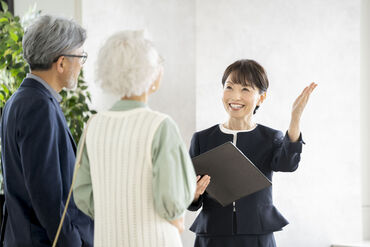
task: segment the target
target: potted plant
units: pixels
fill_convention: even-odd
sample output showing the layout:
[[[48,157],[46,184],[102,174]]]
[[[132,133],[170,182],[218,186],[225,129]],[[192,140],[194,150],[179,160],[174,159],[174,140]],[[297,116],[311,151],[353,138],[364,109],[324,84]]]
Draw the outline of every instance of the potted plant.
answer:
[[[2,11],[0,11],[0,118],[4,106],[6,102],[17,89],[29,71],[29,67],[22,55],[22,40],[25,26],[41,13],[36,11],[35,5],[22,20],[17,16],[13,16],[8,10],[8,6],[5,2],[1,1]],[[60,93],[63,98],[61,106],[74,139],[77,144],[83,131],[84,126],[91,114],[97,113],[89,108],[88,102],[91,102],[91,98],[87,84],[83,78],[82,71],[78,80],[77,89],[73,91],[64,90]],[[3,190],[2,164],[0,159],[0,207],[3,208],[4,195]],[[0,153],[1,156],[1,148]]]

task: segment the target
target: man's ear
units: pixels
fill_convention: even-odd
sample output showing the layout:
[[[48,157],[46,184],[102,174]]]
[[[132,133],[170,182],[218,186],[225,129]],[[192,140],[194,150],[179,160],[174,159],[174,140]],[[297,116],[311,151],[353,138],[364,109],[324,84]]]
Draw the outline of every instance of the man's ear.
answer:
[[[56,62],[55,61],[57,71],[60,73],[63,73],[65,69],[65,61],[64,57],[65,58],[64,56],[60,56]]]

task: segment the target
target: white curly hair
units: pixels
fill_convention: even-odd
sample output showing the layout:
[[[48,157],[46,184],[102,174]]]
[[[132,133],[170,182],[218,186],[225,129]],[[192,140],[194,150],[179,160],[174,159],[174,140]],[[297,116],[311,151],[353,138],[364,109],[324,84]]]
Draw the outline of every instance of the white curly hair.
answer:
[[[134,30],[132,31],[121,31],[116,33],[109,37],[101,48],[98,54],[98,59],[96,65],[96,74],[97,84],[104,90],[115,95],[122,97],[138,96],[148,91],[152,83],[157,79],[162,68],[162,60],[152,43],[147,36],[147,32],[143,30]]]

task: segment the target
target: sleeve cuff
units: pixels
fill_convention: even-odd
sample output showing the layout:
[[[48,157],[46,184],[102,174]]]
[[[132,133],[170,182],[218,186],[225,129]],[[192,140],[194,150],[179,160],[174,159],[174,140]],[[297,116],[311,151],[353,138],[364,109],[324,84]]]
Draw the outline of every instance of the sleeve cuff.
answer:
[[[292,143],[289,137],[288,132],[287,130],[284,139],[284,144],[290,152],[295,153],[300,153],[302,152],[302,148],[303,144],[307,144],[303,141],[302,134],[301,132],[300,135],[297,141]]]
[[[201,195],[198,200],[197,202],[193,202],[189,205],[188,210],[192,211],[196,211],[202,206],[203,202],[203,195]]]

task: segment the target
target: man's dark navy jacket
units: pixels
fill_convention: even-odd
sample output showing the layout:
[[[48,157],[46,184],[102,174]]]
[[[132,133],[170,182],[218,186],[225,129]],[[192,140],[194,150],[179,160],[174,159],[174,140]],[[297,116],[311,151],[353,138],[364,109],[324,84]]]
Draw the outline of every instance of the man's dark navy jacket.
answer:
[[[8,218],[5,228],[5,237],[4,246],[15,247],[42,247],[50,246],[56,233],[58,225],[62,215],[72,180],[74,167],[76,146],[68,128],[65,118],[57,101],[52,95],[41,83],[27,77],[18,89],[7,102],[4,109],[1,124],[2,159],[4,171],[4,187],[6,206],[8,213]],[[58,242],[58,246],[69,247],[93,246],[93,223],[91,219],[78,210],[72,198]]]
[[[200,235],[217,236],[239,234],[265,234],[280,230],[289,223],[279,212],[273,204],[272,195],[272,188],[270,187],[240,199],[235,202],[235,217],[233,217],[233,204],[224,207],[206,193],[201,196],[197,203],[190,205],[189,210],[195,211],[203,206],[202,210],[191,227],[190,230]],[[254,130],[245,132],[240,132],[236,134],[236,146],[263,172],[265,176],[271,180],[273,171],[279,171],[290,172],[297,169],[303,142],[301,138],[295,143],[290,142],[289,137],[281,132],[259,124]],[[194,157],[209,150],[229,141],[233,142],[234,135],[221,130],[219,124],[208,129],[195,133],[192,139],[190,150],[190,156]]]

